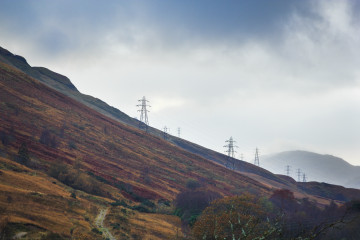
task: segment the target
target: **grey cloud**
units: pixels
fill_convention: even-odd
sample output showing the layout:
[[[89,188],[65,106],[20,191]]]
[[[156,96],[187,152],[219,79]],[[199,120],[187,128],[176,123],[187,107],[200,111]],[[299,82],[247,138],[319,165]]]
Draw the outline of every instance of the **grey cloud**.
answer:
[[[110,32],[118,32],[120,37],[149,30],[159,37],[157,40],[162,47],[172,47],[182,45],[192,39],[204,44],[223,42],[235,42],[247,40],[253,36],[258,37],[260,33],[265,37],[276,33],[281,22],[285,20],[291,11],[298,5],[298,1],[287,1],[283,0],[269,1],[195,1],[108,1],[100,3],[96,1],[61,1],[57,0],[51,1],[16,1],[4,0],[0,11],[1,21],[6,21],[12,26],[8,30],[19,36],[31,38],[35,32],[37,39],[48,38],[46,30],[51,27],[60,32],[58,35],[66,35],[66,38],[57,39],[58,44],[71,49],[75,49],[87,43],[105,44],[104,37]],[[38,44],[44,44],[44,48],[54,51],[49,43],[45,41]]]
[[[150,114],[150,123],[161,129],[165,123],[172,129],[183,125],[184,136],[205,146],[222,151],[223,141],[231,135],[238,140],[241,148],[251,152],[257,145],[267,151],[289,150],[287,146],[306,147],[332,154],[335,148],[342,149],[344,155],[354,162],[359,151],[347,148],[359,142],[359,133],[351,130],[359,127],[351,119],[359,119],[358,99],[360,54],[359,45],[359,3],[355,1],[292,1],[188,1],[108,1],[104,4],[94,1],[15,1],[3,0],[0,9],[0,26],[1,42],[5,42],[24,50],[15,53],[25,56],[31,65],[33,58],[47,67],[69,76],[80,90],[104,100],[132,116],[136,114],[135,104],[137,99],[145,95],[158,106]],[[30,55],[23,53],[29,48],[36,48]]]

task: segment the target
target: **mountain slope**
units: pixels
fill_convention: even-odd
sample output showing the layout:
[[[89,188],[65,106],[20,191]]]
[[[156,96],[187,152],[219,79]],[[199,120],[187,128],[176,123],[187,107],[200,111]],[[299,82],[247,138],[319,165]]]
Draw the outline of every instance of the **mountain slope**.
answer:
[[[226,195],[250,191],[262,195],[271,195],[271,189],[248,177],[227,169],[220,165],[183,150],[157,137],[115,121],[48,87],[13,67],[0,62],[0,157],[0,168],[12,172],[17,170],[5,162],[21,163],[32,169],[32,174],[42,173],[47,182],[62,182],[68,195],[73,191],[82,198],[89,198],[97,206],[117,200],[126,200],[129,210],[138,206],[143,209],[142,202],[151,206],[160,202],[170,203],[180,191],[185,190],[188,179],[196,180],[204,189]],[[3,216],[10,216],[10,224],[32,224],[38,228],[68,236],[72,234],[66,224],[61,225],[61,222],[53,222],[54,226],[46,226],[36,216],[36,212],[11,211],[21,205],[16,201],[8,203],[6,199],[0,198],[0,209],[6,209],[0,212],[0,221],[3,221]],[[171,218],[158,214],[154,218],[137,213],[129,216],[129,222],[136,222],[145,218],[150,226],[156,226],[155,221],[171,228]],[[7,184],[0,184],[0,190],[4,195],[15,196],[14,190],[9,189],[6,185],[13,185],[14,181]],[[36,202],[26,202],[26,195],[20,193],[28,190],[26,185],[22,185],[23,189],[16,195],[16,199],[21,199],[31,208]],[[58,206],[53,198],[46,198],[51,206]],[[71,214],[65,212],[63,218],[70,218]],[[89,229],[90,225],[85,225],[82,229]],[[51,193],[57,199],[61,196]],[[2,176],[9,176],[7,172]],[[78,212],[75,218],[80,217]],[[158,229],[155,234],[160,234]]]
[[[189,180],[197,182],[204,191],[210,191],[226,196],[248,192],[261,196],[270,196],[275,188],[286,188],[295,192],[295,196],[300,198],[307,197],[324,205],[333,200],[348,200],[360,197],[360,191],[332,186],[322,186],[317,183],[300,184],[245,162],[239,161],[234,162],[236,171],[225,168],[225,156],[184,140],[173,137],[167,142],[157,135],[158,130],[151,128],[148,133],[113,119],[46,85],[0,59],[0,157],[0,169],[7,170],[6,175],[15,173],[17,168],[9,167],[9,162],[20,163],[34,174],[41,173],[45,182],[61,182],[66,194],[75,193],[80,199],[99,208],[110,203],[120,204],[121,208],[112,210],[111,220],[116,219],[119,215],[112,216],[117,211],[121,214],[124,209],[132,214],[119,216],[128,224],[117,234],[131,234],[133,224],[139,226],[139,222],[147,221],[148,231],[141,233],[140,239],[150,234],[166,236],[171,228],[178,226],[179,221],[163,214],[146,214],[139,211],[150,211],[157,206],[169,206],[178,193],[184,191]],[[70,236],[72,232],[63,228],[68,225],[54,222],[52,227],[43,225],[40,220],[34,221],[36,213],[22,214],[19,209],[15,212],[6,210],[5,213],[11,216],[10,222],[26,224],[30,222],[38,228]],[[71,88],[65,77],[45,71],[47,76],[59,78],[58,82]],[[0,208],[12,209],[18,206],[1,197]],[[10,183],[0,185],[0,191],[9,195],[14,191],[7,187]],[[17,197],[26,200],[26,187],[25,183]],[[157,222],[164,226],[162,234],[156,229]],[[82,224],[82,229],[90,229],[94,224]],[[72,214],[64,212],[61,218],[68,218]],[[32,68],[28,71],[36,69],[39,75],[43,68]],[[338,190],[342,190],[341,197],[334,194]],[[52,193],[57,200],[62,195]],[[81,219],[79,210],[75,217]],[[22,58],[11,56],[25,62]],[[51,203],[54,199],[46,198]]]
[[[39,166],[45,168],[48,162],[55,162],[59,161],[72,164],[76,158],[82,158],[82,169],[101,176],[111,183],[126,182],[132,186],[134,191],[140,194],[144,194],[153,199],[173,199],[177,192],[185,188],[186,179],[192,178],[201,182],[209,188],[229,195],[231,191],[240,190],[247,186],[252,187],[257,191],[268,191],[266,187],[255,181],[198,156],[180,149],[157,137],[134,128],[123,125],[45,86],[24,74],[4,64],[0,64],[1,76],[1,107],[0,111],[3,117],[1,121],[1,130],[9,137],[15,139],[9,143],[8,147],[18,148],[21,143],[26,142],[30,152],[40,159]],[[148,175],[151,180],[148,184],[143,181],[143,175]],[[52,138],[56,143],[52,144]]]
[[[107,116],[118,120],[122,122],[130,125],[137,126],[138,122],[117,109],[110,106],[101,100],[85,94],[80,93],[77,89],[71,82],[68,78],[60,74],[54,72],[46,68],[42,67],[31,67],[27,62],[25,58],[14,54],[5,49],[0,47],[0,61],[12,66],[43,83],[52,88],[70,97]]]
[[[263,166],[270,171],[277,173],[285,173],[285,165],[290,165],[293,171],[292,175],[295,179],[295,172],[298,168],[305,172],[309,180],[314,181],[324,182],[341,185],[348,187],[356,188],[360,189],[359,178],[360,180],[360,167],[352,165],[340,158],[329,155],[324,155],[303,151],[289,151],[263,157]]]
[[[39,237],[56,233],[60,235],[52,235],[54,238],[62,236],[70,236],[70,229],[72,229],[71,235],[75,238],[81,239],[81,235],[89,239],[97,239],[95,234],[91,234],[91,222],[94,221],[97,211],[97,204],[89,200],[87,194],[83,193],[79,193],[76,199],[71,196],[71,192],[67,186],[56,180],[48,177],[47,175],[31,169],[3,157],[0,158],[0,231],[2,239],[13,239],[12,236],[16,235],[16,229],[21,229],[21,232],[26,235],[26,239],[39,239]],[[8,238],[4,238],[4,232]],[[4,230],[4,225],[7,226]]]
[[[77,101],[85,104],[98,112],[118,121],[125,123],[136,128],[139,126],[139,121],[135,120],[118,110],[109,106],[105,103],[98,99],[79,93],[74,85],[66,77],[41,67],[31,67],[24,58],[13,54],[2,48],[0,48],[0,60],[13,66],[25,73],[35,78],[49,86],[69,96]],[[271,187],[290,187],[292,184],[280,177],[266,170],[243,161],[236,160],[234,163],[234,168],[246,175],[258,181],[260,180],[265,182],[267,186],[269,182],[273,183]],[[181,148],[186,151],[197,155],[225,166],[228,158],[224,155],[185,140],[169,135],[167,141]],[[148,132],[156,138],[162,138],[162,132],[156,129],[149,127]]]
[[[141,123],[137,120],[132,118],[115,108],[98,99],[91,96],[80,93],[67,77],[66,77],[42,67],[31,67],[23,57],[15,55],[0,47],[0,61],[1,61],[14,67],[54,89],[82,103],[98,112],[103,114],[111,118],[131,126],[138,128]],[[224,155],[201,146],[177,137],[169,135],[166,140],[187,151],[198,155],[204,158],[221,164],[225,166],[227,161],[227,156]],[[242,172],[251,173],[255,173],[263,177],[286,185],[286,183],[275,175],[263,169],[243,161],[235,161],[235,169],[236,169]],[[149,126],[148,133],[161,138],[163,136],[163,132]]]
[[[69,79],[59,74],[50,71],[44,68],[36,67],[30,67],[24,58],[13,54],[4,49],[0,48],[0,61],[10,62],[12,66],[15,66],[23,72],[28,72],[32,76],[59,91],[82,103],[87,103],[86,105],[99,112],[116,120],[138,128],[139,122],[136,120],[129,117],[125,114],[118,110],[109,106],[105,103],[95,98],[79,93],[72,84]],[[234,168],[238,171],[251,178],[260,181],[270,188],[276,187],[291,188],[294,192],[298,188],[291,182],[284,180],[284,178],[278,176],[266,170],[243,161],[236,160],[234,163]],[[215,162],[225,166],[228,158],[223,154],[210,150],[206,148],[182,139],[169,135],[167,141],[179,147],[189,153],[195,154],[201,158],[204,158]],[[148,132],[157,139],[162,138],[162,132],[156,129],[149,127]],[[104,127],[103,131],[107,132],[107,127]],[[141,130],[139,134],[144,134]],[[113,124],[117,124],[114,121]]]

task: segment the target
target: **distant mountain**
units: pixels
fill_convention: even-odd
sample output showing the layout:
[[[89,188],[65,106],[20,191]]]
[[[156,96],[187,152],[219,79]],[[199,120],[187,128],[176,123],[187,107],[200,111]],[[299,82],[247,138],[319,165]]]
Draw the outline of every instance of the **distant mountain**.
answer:
[[[314,181],[323,182],[340,185],[347,187],[356,188],[360,189],[360,166],[354,166],[342,159],[331,155],[323,155],[311,152],[303,151],[288,151],[262,157],[262,166],[272,172],[280,174],[285,174],[285,169],[287,165],[291,166],[291,177],[297,180],[296,172],[298,168],[302,170],[300,171],[306,174],[308,181]]]

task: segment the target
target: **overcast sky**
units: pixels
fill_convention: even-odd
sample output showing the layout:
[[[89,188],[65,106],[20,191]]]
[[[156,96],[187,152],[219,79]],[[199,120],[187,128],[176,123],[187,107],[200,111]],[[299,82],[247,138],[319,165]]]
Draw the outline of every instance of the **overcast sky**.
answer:
[[[145,96],[150,102],[149,124],[160,129],[167,125],[173,135],[177,135],[177,128],[181,127],[181,137],[223,153],[225,142],[231,136],[238,142],[237,157],[243,152],[245,160],[252,162],[255,148],[260,148],[260,155],[289,150],[306,150],[338,156],[355,165],[360,165],[360,1],[252,0],[245,1],[139,0],[126,1],[42,0],[0,0],[0,45],[14,53],[25,57],[31,66],[43,66],[69,77],[81,92],[101,99],[133,117],[139,117],[136,108],[137,100]]]

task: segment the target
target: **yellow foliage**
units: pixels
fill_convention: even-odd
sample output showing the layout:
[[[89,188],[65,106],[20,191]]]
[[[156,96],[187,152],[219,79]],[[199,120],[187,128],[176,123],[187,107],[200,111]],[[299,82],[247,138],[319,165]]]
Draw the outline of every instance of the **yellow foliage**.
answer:
[[[227,197],[214,201],[210,206],[206,208],[196,222],[193,229],[193,234],[196,239],[243,239],[254,239],[257,237],[261,236],[271,227],[266,218],[266,212],[258,199],[251,195],[241,195],[243,196]]]

